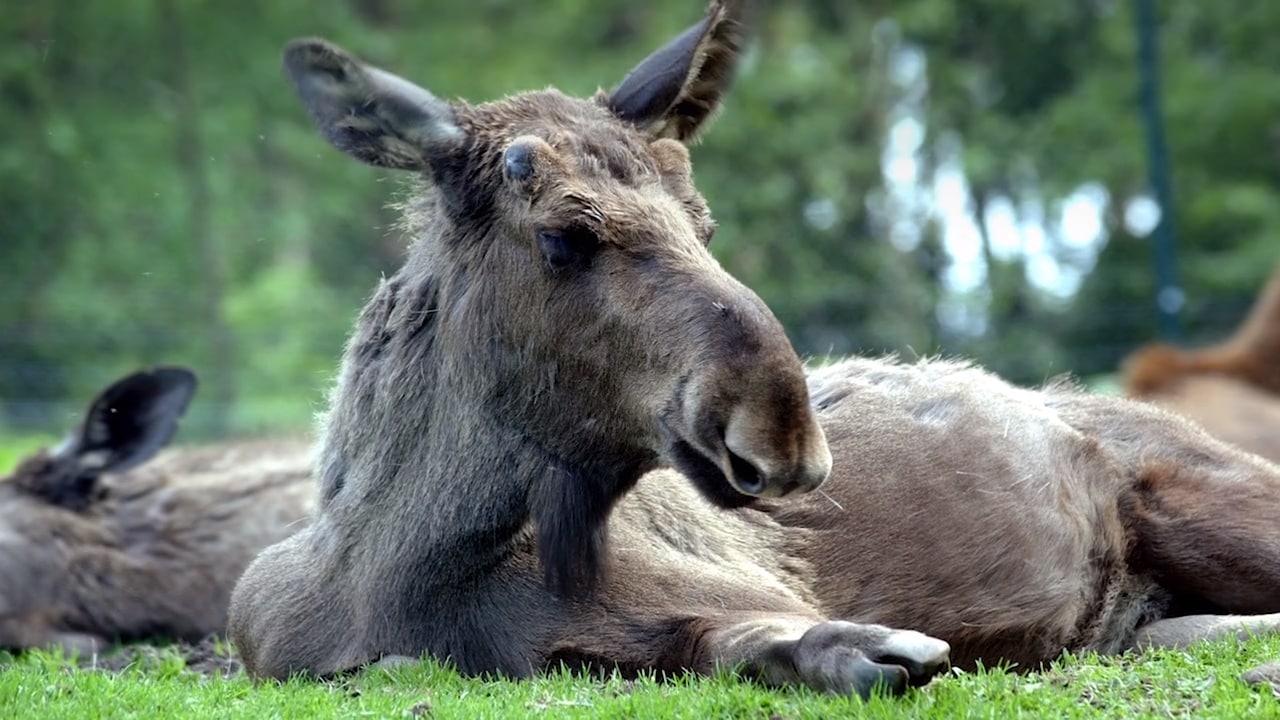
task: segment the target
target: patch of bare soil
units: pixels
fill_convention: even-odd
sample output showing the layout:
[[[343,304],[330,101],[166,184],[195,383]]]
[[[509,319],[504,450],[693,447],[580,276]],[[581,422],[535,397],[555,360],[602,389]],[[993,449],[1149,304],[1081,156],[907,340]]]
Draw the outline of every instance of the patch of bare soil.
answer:
[[[82,669],[118,673],[132,667],[143,669],[157,669],[180,660],[185,670],[208,676],[226,677],[236,675],[243,671],[243,666],[239,659],[230,652],[227,643],[214,636],[210,636],[196,643],[179,642],[147,643],[132,643],[109,649],[103,653],[79,657],[79,665]]]

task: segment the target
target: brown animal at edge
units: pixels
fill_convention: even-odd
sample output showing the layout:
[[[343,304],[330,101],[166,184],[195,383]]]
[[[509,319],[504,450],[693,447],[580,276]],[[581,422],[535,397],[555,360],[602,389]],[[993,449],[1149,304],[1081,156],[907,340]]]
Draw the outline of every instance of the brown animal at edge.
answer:
[[[1279,265],[1242,324],[1230,338],[1216,345],[1195,349],[1180,349],[1164,343],[1153,343],[1136,350],[1123,362],[1123,391],[1127,396],[1157,405],[1185,416],[1198,423],[1215,436],[1275,462],[1280,462],[1280,269]]]
[[[197,386],[194,374],[180,367],[161,367],[128,375],[108,387],[93,401],[82,424],[57,447],[32,454],[0,483],[0,647],[19,649],[55,646],[87,655],[114,641],[160,636],[191,641],[225,629],[227,608],[233,583],[257,552],[302,527],[314,503],[310,445],[300,440],[233,443],[159,451],[169,442]]]
[[[285,69],[313,119],[332,145],[368,163],[418,172],[426,182],[404,211],[416,240],[402,269],[379,285],[357,322],[323,426],[318,460],[319,508],[314,524],[260,554],[233,591],[229,634],[256,676],[325,675],[402,656],[430,655],[468,672],[526,676],[563,661],[630,672],[733,669],[765,683],[865,695],[878,685],[896,692],[927,681],[948,663],[1011,661],[1030,667],[1070,649],[1110,652],[1277,625],[1277,618],[1206,614],[1280,611],[1280,468],[1225,445],[1172,414],[1122,399],[1090,396],[1063,385],[1024,391],[963,363],[853,359],[806,373],[778,323],[758,297],[723,271],[707,250],[714,225],[693,183],[685,146],[718,105],[743,41],[740,3],[713,3],[706,18],[638,65],[614,90],[581,100],[547,89],[480,105],[446,102],[321,40],[297,40],[285,51]]]

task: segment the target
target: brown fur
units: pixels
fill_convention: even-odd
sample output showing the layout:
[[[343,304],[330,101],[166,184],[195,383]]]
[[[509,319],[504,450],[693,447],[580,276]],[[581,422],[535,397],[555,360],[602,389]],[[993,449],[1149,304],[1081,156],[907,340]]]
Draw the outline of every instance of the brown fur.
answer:
[[[256,675],[325,674],[396,656],[432,655],[469,672],[524,676],[562,661],[631,671],[736,668],[767,683],[867,694],[879,682],[896,691],[929,680],[948,660],[1036,664],[1069,649],[1115,651],[1144,642],[1172,644],[1241,627],[1226,616],[1164,625],[1175,610],[1280,611],[1280,537],[1271,522],[1280,493],[1280,469],[1218,442],[1176,416],[1121,399],[1090,397],[1064,385],[1024,391],[963,363],[852,359],[805,374],[776,321],[755,295],[725,274],[706,251],[712,220],[690,181],[687,152],[667,134],[688,141],[725,87],[697,76],[697,61],[742,45],[737,23],[739,4],[714,3],[707,19],[660,50],[611,93],[586,102],[545,90],[478,106],[444,102],[321,41],[299,41],[286,50],[286,69],[313,118],[333,145],[370,163],[420,170],[430,182],[405,210],[418,238],[403,269],[380,286],[357,322],[323,428],[318,476],[323,498],[314,524],[259,555],[233,593],[230,630],[248,669]],[[1207,510],[1247,487],[1257,506],[1233,505],[1233,523],[1210,525]],[[1234,566],[1212,566],[1217,548],[1231,551]],[[696,104],[671,101],[692,92],[703,95]]]
[[[232,584],[257,552],[301,527],[314,503],[309,443],[300,439],[241,443],[168,450],[149,458],[171,435],[170,425],[185,406],[185,398],[159,415],[150,412],[149,398],[122,402],[118,395],[111,403],[95,402],[84,427],[58,448],[41,451],[23,461],[11,476],[0,480],[0,647],[19,648],[58,646],[87,654],[112,641],[157,636],[193,640],[224,630]],[[123,447],[121,425],[87,448],[84,438],[97,432],[98,411],[111,414],[113,422],[130,415],[145,434],[158,427],[157,443],[115,467],[100,460]],[[141,372],[118,382],[103,396],[149,375]]]
[[[1280,468],[1210,437],[1189,421],[1159,409],[1119,398],[1091,395],[1059,382],[1038,390],[1018,389],[977,368],[946,360],[904,365],[880,359],[855,359],[813,372],[809,384],[837,463],[824,498],[811,495],[777,506],[771,514],[786,527],[811,531],[799,544],[801,556],[813,564],[823,608],[832,616],[912,628],[949,641],[953,662],[963,667],[1007,661],[1031,668],[1067,650],[1117,652],[1161,631],[1167,645],[1205,636],[1164,630],[1163,618],[1190,613],[1280,613],[1280,533],[1272,529],[1271,515],[1280,505]]]
[[[1149,344],[1132,353],[1123,363],[1123,391],[1128,396],[1152,403],[1191,418],[1215,436],[1280,463],[1280,269],[1279,265],[1245,320],[1231,337],[1216,345],[1195,349],[1181,349],[1162,343]]]

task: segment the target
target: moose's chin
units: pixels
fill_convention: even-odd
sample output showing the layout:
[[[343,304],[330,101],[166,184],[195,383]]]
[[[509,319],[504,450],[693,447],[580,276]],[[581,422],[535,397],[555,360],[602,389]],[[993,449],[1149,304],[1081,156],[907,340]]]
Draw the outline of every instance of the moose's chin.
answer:
[[[718,465],[686,441],[671,436],[667,449],[668,456],[674,467],[691,481],[694,486],[709,502],[723,509],[731,509],[744,507],[756,501],[757,497],[743,493],[736,489]],[[743,461],[742,475],[758,481],[753,469]],[[734,462],[736,470],[739,463]],[[731,461],[738,461],[734,456]]]

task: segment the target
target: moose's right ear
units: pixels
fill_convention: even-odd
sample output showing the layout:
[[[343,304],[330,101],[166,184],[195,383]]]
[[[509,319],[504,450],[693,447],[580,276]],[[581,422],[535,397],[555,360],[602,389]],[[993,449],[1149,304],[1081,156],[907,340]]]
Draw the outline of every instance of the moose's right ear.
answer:
[[[672,138],[685,142],[692,141],[716,112],[730,85],[746,39],[747,29],[754,12],[754,4],[749,0],[714,0],[703,19],[652,53],[632,70],[602,101],[616,116],[633,124],[652,138]]]
[[[93,402],[80,428],[53,453],[60,459],[75,466],[76,475],[83,478],[94,477],[106,472],[120,472],[134,467],[151,458],[172,439],[179,422],[195,392],[197,384],[195,373],[180,367],[159,367],[129,375],[106,388]]]
[[[425,170],[429,165],[431,154],[462,141],[463,134],[457,125],[452,107],[410,81],[362,62],[346,51],[322,39],[309,38],[292,41],[285,49],[283,62],[286,73],[316,126],[331,144],[345,153],[372,165],[396,169]]]

